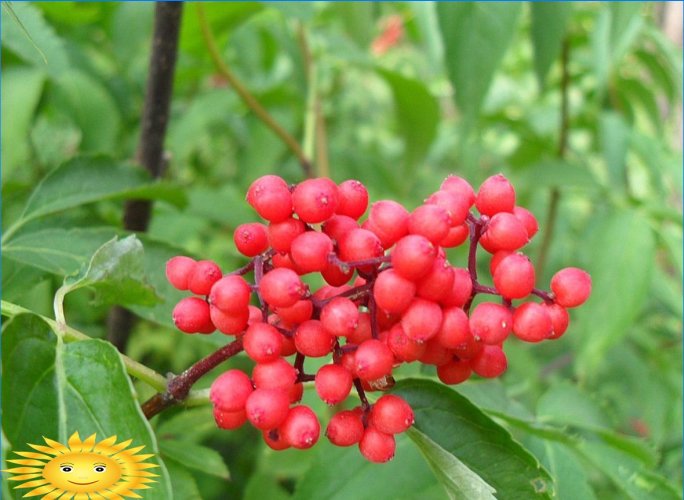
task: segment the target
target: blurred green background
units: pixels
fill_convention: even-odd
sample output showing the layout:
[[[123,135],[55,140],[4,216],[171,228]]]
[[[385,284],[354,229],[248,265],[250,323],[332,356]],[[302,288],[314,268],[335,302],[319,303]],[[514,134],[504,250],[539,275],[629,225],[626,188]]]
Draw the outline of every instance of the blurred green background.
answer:
[[[317,174],[339,181],[356,177],[368,187],[372,199],[393,198],[413,210],[451,172],[467,178],[476,188],[486,177],[502,171],[515,185],[519,203],[535,212],[542,229],[526,251],[536,263],[542,289],[556,270],[569,265],[587,268],[594,280],[593,298],[573,314],[570,329],[561,340],[536,346],[510,342],[508,373],[496,382],[472,381],[456,388],[510,430],[550,470],[559,499],[681,498],[682,436],[682,70],[681,3],[360,3],[237,2],[203,4],[222,59],[277,122],[301,143]],[[52,297],[63,276],[77,270],[97,247],[122,229],[122,203],[139,181],[110,194],[27,219],[27,198],[46,174],[66,162],[81,162],[94,184],[109,182],[100,174],[135,157],[147,76],[154,11],[152,3],[88,2],[2,3],[2,228],[2,298],[51,317]],[[294,183],[305,177],[297,158],[254,114],[213,64],[201,30],[196,4],[187,3],[184,10],[167,140],[168,170],[149,196],[156,200],[151,226],[143,240],[148,278],[165,301],[152,308],[135,306],[139,316],[126,353],[161,373],[178,372],[226,340],[218,334],[208,337],[185,336],[173,329],[170,312],[180,295],[164,284],[163,265],[168,256],[183,253],[214,259],[227,271],[243,263],[231,241],[233,227],[257,218],[244,201],[245,190],[257,176],[273,172]],[[340,481],[335,498],[444,498],[431,472],[407,438],[400,439],[397,459],[386,469],[369,469],[354,449],[346,470],[336,465],[348,456],[322,442],[315,451],[272,454],[250,428],[231,433],[216,431],[208,408],[170,410],[152,422],[158,439],[184,443],[161,446],[178,498],[288,498],[294,490],[299,497],[321,498],[335,470],[341,478],[364,477],[364,481]],[[106,338],[107,304],[93,304],[89,290],[70,295],[65,308],[71,325],[94,337]],[[201,464],[185,464],[183,449],[201,444],[220,453],[232,477],[228,483],[220,466],[209,475]],[[450,252],[452,265],[466,266],[465,250]],[[413,483],[392,485],[394,478],[410,473]],[[565,443],[548,429],[577,438]],[[151,390],[140,384],[139,399],[144,400]],[[235,359],[233,366],[248,366],[247,359]],[[59,249],[60,256],[46,254],[45,248]]]

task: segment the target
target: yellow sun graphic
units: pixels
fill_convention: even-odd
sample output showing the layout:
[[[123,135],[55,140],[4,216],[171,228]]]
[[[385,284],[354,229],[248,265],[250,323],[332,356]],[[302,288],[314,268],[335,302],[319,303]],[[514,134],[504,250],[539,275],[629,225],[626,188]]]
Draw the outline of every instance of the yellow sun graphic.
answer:
[[[68,446],[43,437],[47,446],[27,444],[38,452],[13,452],[18,455],[26,458],[6,461],[21,466],[3,471],[16,474],[7,481],[28,481],[15,487],[15,489],[33,488],[23,496],[32,497],[42,495],[43,500],[61,499],[70,500],[142,498],[132,490],[150,488],[147,484],[155,482],[156,474],[145,470],[159,466],[152,463],[143,463],[154,454],[136,454],[145,447],[128,448],[132,440],[116,443],[117,436],[112,436],[96,443],[96,433],[82,441],[77,431],[68,440]]]

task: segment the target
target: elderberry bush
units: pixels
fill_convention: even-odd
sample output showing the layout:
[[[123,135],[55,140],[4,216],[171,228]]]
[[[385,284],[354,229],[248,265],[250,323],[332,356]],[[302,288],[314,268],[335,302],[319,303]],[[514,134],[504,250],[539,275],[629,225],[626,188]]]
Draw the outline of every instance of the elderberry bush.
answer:
[[[439,379],[446,384],[460,384],[474,375],[487,378],[498,377],[508,368],[503,345],[510,337],[533,343],[560,338],[570,325],[567,309],[582,305],[591,293],[591,277],[579,268],[565,268],[553,275],[548,292],[536,287],[535,267],[521,250],[539,230],[533,213],[517,205],[513,186],[502,174],[489,177],[476,192],[464,178],[452,175],[412,213],[392,199],[373,202],[366,220],[359,221],[369,206],[368,192],[360,181],[348,180],[338,185],[326,178],[309,179],[291,187],[280,177],[268,175],[255,180],[247,192],[247,201],[266,222],[244,223],[234,231],[234,244],[251,261],[243,268],[224,274],[216,263],[179,256],[167,261],[166,274],[173,287],[193,293],[176,304],[172,320],[182,332],[208,334],[217,330],[236,339],[255,365],[250,376],[236,368],[223,373],[213,383],[210,394],[218,427],[232,430],[248,422],[262,431],[266,444],[276,450],[312,447],[320,437],[320,423],[314,412],[300,402],[304,383],[312,382],[319,397],[328,405],[339,405],[356,389],[361,405],[333,415],[324,434],[337,446],[358,445],[361,455],[373,462],[387,462],[395,453],[395,435],[408,429],[415,419],[410,405],[396,395],[384,394],[371,406],[365,392],[389,390],[394,384],[393,369],[404,362],[434,365]],[[477,275],[478,250],[490,253],[491,286],[481,284]],[[447,261],[445,249],[469,244],[468,261],[460,268]],[[314,375],[303,371],[306,358],[331,357]],[[318,272],[327,284],[311,291],[300,276]],[[474,297],[480,293],[492,298],[472,307]]]

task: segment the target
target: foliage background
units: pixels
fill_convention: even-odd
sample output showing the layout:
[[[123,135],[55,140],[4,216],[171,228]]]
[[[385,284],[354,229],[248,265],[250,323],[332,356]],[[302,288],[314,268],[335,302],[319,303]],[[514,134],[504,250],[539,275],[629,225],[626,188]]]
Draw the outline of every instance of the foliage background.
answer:
[[[206,3],[205,10],[225,62],[281,124],[302,142],[319,175],[363,180],[374,199],[394,198],[412,209],[452,171],[475,184],[500,171],[516,185],[519,203],[537,213],[542,230],[527,252],[543,262],[538,282],[546,284],[555,270],[572,264],[589,269],[595,282],[592,300],[573,314],[570,330],[560,341],[541,345],[510,344],[508,373],[498,381],[472,381],[454,388],[515,436],[550,472],[558,498],[681,498],[682,436],[682,292],[681,49],[664,36],[657,23],[662,6],[637,2],[584,4],[276,3]],[[304,177],[297,160],[236,95],[214,68],[201,33],[195,3],[185,6],[167,146],[170,164],[162,182],[151,182],[127,163],[135,154],[147,72],[154,6],[148,3],[93,3],[57,2],[2,5],[2,183],[3,397],[3,453],[39,440],[43,426],[63,410],[38,381],[46,366],[66,375],[75,397],[94,398],[95,416],[77,424],[109,435],[120,416],[106,408],[105,385],[80,386],[105,359],[120,363],[108,343],[86,341],[62,345],[45,322],[9,306],[8,302],[52,318],[53,297],[65,276],[77,272],[99,246],[122,232],[122,200],[137,195],[156,200],[150,231],[142,237],[145,272],[161,301],[152,307],[141,304],[140,283],[94,303],[92,288],[73,289],[64,303],[70,326],[94,338],[106,338],[106,315],[111,303],[130,304],[140,316],[126,354],[161,373],[178,372],[225,341],[221,336],[185,336],[173,329],[170,311],[179,296],[164,283],[163,266],[168,256],[183,253],[217,260],[225,271],[242,265],[230,239],[234,226],[256,218],[244,201],[245,188],[260,174],[276,173],[295,183]],[[442,498],[446,495],[411,439],[400,438],[396,461],[382,467],[365,464],[355,450],[334,450],[322,441],[313,452],[273,454],[252,431],[218,432],[207,405],[168,411],[147,425],[131,407],[129,427],[120,428],[160,451],[177,498],[288,498],[321,498]],[[400,20],[403,35],[384,52],[370,50],[391,19]],[[108,390],[123,402],[133,398],[123,372]],[[137,381],[134,396],[143,401],[155,391]],[[450,253],[450,262],[464,266],[464,251]],[[33,390],[41,400],[14,399]],[[207,388],[218,370],[197,385]],[[405,375],[434,377],[408,368]],[[68,361],[77,354],[89,362]],[[248,366],[240,357],[230,364]]]

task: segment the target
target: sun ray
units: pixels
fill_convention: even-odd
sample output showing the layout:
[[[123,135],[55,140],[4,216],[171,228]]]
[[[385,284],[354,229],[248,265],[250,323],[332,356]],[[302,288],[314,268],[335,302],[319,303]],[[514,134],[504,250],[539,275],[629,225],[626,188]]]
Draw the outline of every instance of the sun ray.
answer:
[[[65,500],[65,497],[63,497],[64,491],[59,489],[56,489],[44,496],[43,496],[41,500],[55,500],[59,498],[63,500]]]
[[[56,487],[51,484],[49,484],[36,488],[29,492],[24,495],[24,497],[30,497],[34,496],[43,495],[52,491],[56,489]]]
[[[16,486],[15,490],[16,489],[18,489],[31,488],[48,484],[48,481],[45,479],[38,479]]]
[[[7,478],[8,481],[22,481],[32,479],[39,477],[41,477],[41,473],[34,473],[32,474],[26,474]]]
[[[16,468],[9,469],[3,472],[9,472],[13,474],[19,474],[38,473],[42,471],[42,469],[41,468],[29,467],[14,467]]]
[[[90,451],[94,448],[96,439],[96,435],[95,433],[86,438],[86,440],[82,442],[83,447],[83,451]]]
[[[33,444],[31,444],[27,445],[34,449],[42,452],[52,456],[55,456],[60,454],[60,452],[54,448],[41,445]]]
[[[43,436],[44,441],[55,450],[62,454],[70,452],[69,448],[56,441],[54,441],[48,438],[44,437]]]
[[[11,460],[7,460],[8,463],[19,464],[17,465],[36,466],[44,466],[46,462],[36,460],[34,459],[15,459]]]
[[[51,456],[39,453],[31,452],[18,452],[18,451],[13,453],[27,458],[31,458],[45,460],[51,460],[52,458]]]
[[[117,436],[113,435],[97,443],[93,450],[93,452],[97,453],[106,454],[108,455],[112,445],[116,442]]]

